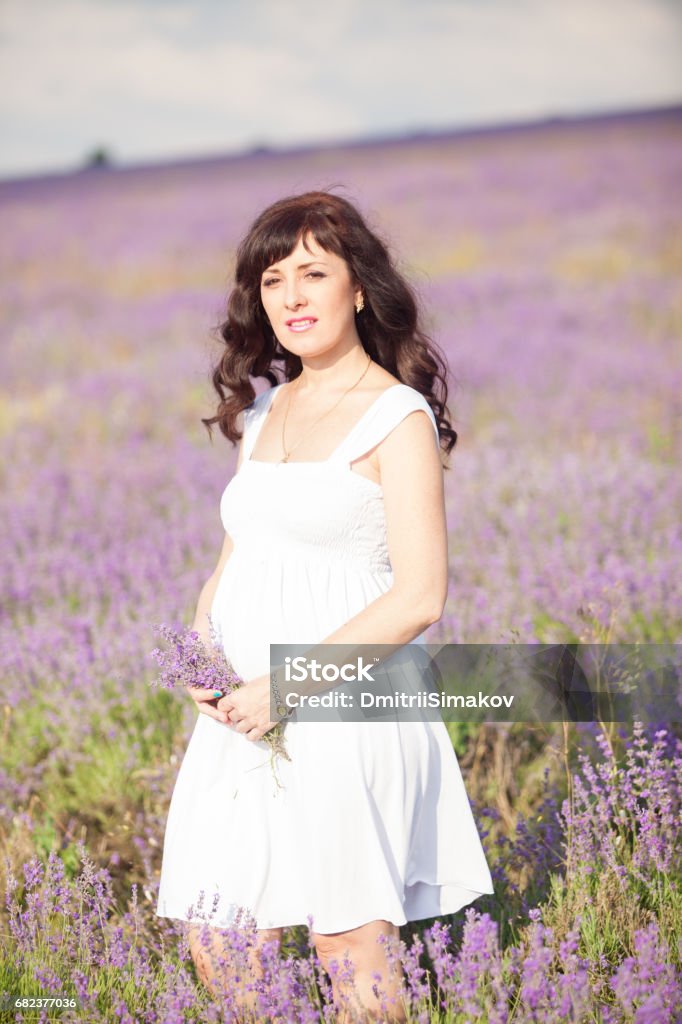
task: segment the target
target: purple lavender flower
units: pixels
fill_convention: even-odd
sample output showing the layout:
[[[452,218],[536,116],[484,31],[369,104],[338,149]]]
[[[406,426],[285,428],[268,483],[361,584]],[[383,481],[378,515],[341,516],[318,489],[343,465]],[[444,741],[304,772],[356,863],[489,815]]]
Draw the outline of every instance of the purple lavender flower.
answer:
[[[163,650],[156,647],[150,654],[162,669],[158,679],[154,683],[168,689],[180,686],[188,686],[220,691],[225,695],[245,682],[240,678],[227,658],[221,645],[215,642],[215,633],[207,643],[196,631],[185,629],[179,632],[164,624],[157,624],[154,628],[168,643],[169,649]]]
[[[668,945],[661,935],[657,922],[653,921],[648,927],[636,931],[634,941],[635,955],[625,958],[611,978],[611,984],[622,1010],[638,1024],[677,1024],[682,1018],[682,983],[680,973],[672,963]]]

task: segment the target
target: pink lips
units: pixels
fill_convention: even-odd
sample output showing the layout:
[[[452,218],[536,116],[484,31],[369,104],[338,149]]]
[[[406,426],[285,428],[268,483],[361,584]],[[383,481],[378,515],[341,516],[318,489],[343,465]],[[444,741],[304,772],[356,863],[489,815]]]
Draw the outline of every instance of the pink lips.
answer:
[[[290,331],[294,333],[303,333],[311,329],[317,321],[316,318],[310,317],[303,317],[301,318],[296,318],[288,321],[287,325]]]

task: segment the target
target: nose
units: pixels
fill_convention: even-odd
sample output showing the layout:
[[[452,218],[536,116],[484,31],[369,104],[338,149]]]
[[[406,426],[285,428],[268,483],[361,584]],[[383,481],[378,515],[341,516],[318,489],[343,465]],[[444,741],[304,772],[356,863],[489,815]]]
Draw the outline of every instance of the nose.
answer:
[[[295,278],[286,282],[285,287],[285,304],[287,308],[296,309],[305,302],[305,298],[301,290],[299,282]]]

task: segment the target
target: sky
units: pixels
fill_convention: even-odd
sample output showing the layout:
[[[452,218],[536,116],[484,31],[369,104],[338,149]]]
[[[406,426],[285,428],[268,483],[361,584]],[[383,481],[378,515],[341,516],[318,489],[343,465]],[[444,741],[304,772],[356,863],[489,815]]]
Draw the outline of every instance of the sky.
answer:
[[[0,0],[0,179],[75,169],[99,146],[106,148],[116,164],[127,165],[240,152],[255,146],[289,147],[432,130],[531,121],[548,117],[643,109],[682,103],[682,0],[313,0]]]

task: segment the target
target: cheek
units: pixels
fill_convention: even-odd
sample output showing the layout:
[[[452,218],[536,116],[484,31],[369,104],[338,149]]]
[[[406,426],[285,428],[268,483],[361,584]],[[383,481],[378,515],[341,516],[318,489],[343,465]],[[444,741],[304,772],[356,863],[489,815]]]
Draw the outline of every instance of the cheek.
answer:
[[[261,303],[267,317],[271,321],[276,313],[276,303],[274,300],[273,295],[266,292],[261,292]]]
[[[350,315],[353,308],[353,294],[345,287],[337,287],[328,297],[327,303],[339,319],[345,319]]]

